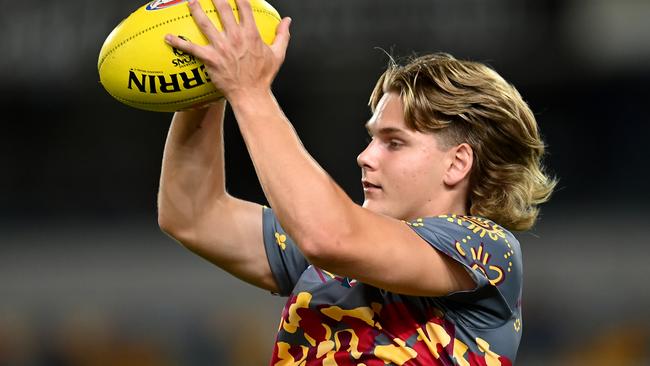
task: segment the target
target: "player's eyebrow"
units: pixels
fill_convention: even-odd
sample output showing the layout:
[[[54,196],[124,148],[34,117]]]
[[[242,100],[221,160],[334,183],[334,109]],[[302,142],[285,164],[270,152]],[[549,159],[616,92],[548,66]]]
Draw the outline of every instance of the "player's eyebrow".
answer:
[[[381,135],[403,135],[407,133],[403,130],[403,129],[395,127],[384,127],[374,132],[370,122],[370,121],[365,124],[366,131],[367,130],[370,135],[376,134]]]

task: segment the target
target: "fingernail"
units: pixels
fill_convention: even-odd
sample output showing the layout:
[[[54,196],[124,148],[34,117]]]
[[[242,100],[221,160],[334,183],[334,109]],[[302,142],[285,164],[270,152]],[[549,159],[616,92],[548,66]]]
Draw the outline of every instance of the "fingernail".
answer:
[[[168,35],[165,35],[164,39],[167,43],[171,43],[172,38],[170,34],[166,34]]]

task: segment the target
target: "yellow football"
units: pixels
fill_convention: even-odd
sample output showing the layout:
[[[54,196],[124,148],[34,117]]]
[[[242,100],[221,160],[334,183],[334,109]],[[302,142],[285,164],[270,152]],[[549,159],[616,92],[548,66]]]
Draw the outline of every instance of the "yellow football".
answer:
[[[133,107],[152,111],[169,112],[186,109],[202,105],[220,98],[222,94],[210,81],[204,65],[194,57],[170,46],[164,40],[164,34],[175,34],[196,44],[205,45],[209,43],[196,25],[190,13],[186,0],[155,0],[141,7],[126,18],[109,34],[100,51],[98,62],[100,81],[109,94],[119,101]],[[255,20],[262,39],[267,45],[274,41],[277,26],[281,19],[277,11],[263,0],[250,0]],[[211,0],[199,0],[203,9],[218,29],[222,29],[214,6]],[[237,19],[238,15],[235,0],[228,0]]]

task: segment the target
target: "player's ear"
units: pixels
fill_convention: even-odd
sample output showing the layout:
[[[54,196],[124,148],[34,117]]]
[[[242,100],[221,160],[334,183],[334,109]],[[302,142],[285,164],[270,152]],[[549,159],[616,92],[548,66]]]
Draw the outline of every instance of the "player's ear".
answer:
[[[448,155],[449,162],[443,178],[445,184],[451,186],[455,185],[469,177],[473,164],[473,149],[468,143],[462,143],[449,150]]]

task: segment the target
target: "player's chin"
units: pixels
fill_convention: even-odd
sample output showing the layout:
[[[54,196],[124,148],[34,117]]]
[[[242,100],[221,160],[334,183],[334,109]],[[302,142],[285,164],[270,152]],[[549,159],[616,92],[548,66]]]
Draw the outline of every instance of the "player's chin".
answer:
[[[376,202],[377,201],[367,197],[365,197],[363,202],[362,207],[374,212],[379,212],[377,211],[378,207],[378,203]]]
[[[362,206],[363,207],[375,213],[384,215],[391,216],[391,211],[384,202],[379,202],[379,200],[372,198],[365,198],[363,203]]]

